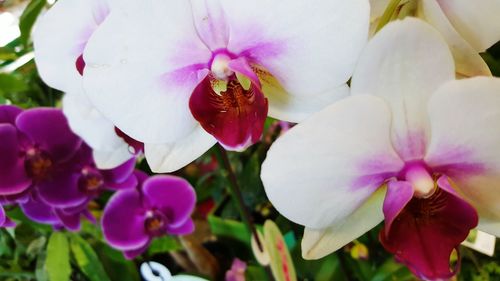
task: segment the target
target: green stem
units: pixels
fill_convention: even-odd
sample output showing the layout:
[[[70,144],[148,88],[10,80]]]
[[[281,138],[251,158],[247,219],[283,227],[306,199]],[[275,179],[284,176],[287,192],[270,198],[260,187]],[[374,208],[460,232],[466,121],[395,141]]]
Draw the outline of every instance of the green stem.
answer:
[[[396,11],[402,0],[391,0],[380,19],[376,29],[376,32],[380,31],[384,26],[390,22],[393,16]]]
[[[263,246],[260,240],[255,226],[253,222],[246,206],[245,205],[241,191],[235,174],[230,163],[226,150],[218,143],[216,146],[216,154],[220,164],[223,165],[228,174],[228,178],[229,182],[230,192],[237,206],[241,216],[244,222],[249,230],[256,241],[259,251],[263,252]]]

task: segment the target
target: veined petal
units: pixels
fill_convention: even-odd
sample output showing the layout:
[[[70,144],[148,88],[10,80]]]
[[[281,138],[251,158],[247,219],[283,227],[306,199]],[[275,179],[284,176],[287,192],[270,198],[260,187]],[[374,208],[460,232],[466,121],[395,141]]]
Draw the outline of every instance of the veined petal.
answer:
[[[229,40],[230,32],[230,27],[227,22],[225,13],[221,6],[221,1],[217,0],[190,0],[193,12],[193,17],[197,32],[204,44],[213,51],[220,49],[226,48]]]
[[[443,11],[447,16],[455,28],[478,52],[482,52],[500,40],[500,24],[490,24],[495,23],[498,21],[498,14],[500,14],[500,2],[496,0],[471,1],[463,0],[448,1],[444,0],[436,0],[441,7]]]
[[[383,202],[386,191],[385,185],[373,193],[364,204],[344,219],[338,221],[327,229],[317,229],[305,228],[301,246],[303,259],[319,259],[339,249],[350,242],[359,237],[380,223],[384,218],[382,211]]]
[[[457,74],[468,77],[483,75],[486,76],[491,76],[491,72],[487,65],[478,53],[478,51],[471,46],[455,29],[446,16],[436,0],[425,0],[419,1],[420,9],[423,14],[422,16],[425,20],[436,28],[446,40],[453,54],[455,61]],[[500,35],[498,39],[500,40]]]
[[[478,218],[476,210],[458,195],[443,177],[438,180],[439,188],[428,198],[414,198],[402,209],[388,229],[386,229],[387,225],[381,230],[379,237],[381,242],[388,251],[394,254],[396,259],[405,264],[417,277],[428,280],[447,280],[457,273],[457,268],[450,270],[450,257],[454,249],[458,250],[458,246],[467,238],[469,231],[477,226]]]
[[[174,143],[158,144],[145,144],[145,156],[151,169],[156,173],[168,173],[176,171],[190,163],[198,158],[212,147],[217,142],[215,138],[204,130],[201,126],[197,126],[193,131],[193,132],[186,137]]]
[[[46,14],[42,15],[34,30],[34,41],[35,59],[39,73],[42,78],[48,85],[63,91],[67,91],[78,90],[81,86],[82,80],[76,66],[77,59],[82,55],[87,42],[99,25],[105,20],[111,9],[109,0],[61,0],[56,3]]]
[[[414,19],[407,19],[391,23],[381,30],[368,44],[360,59],[352,79],[351,88],[352,95],[369,94],[384,98],[390,106],[392,113],[392,141],[397,152],[404,160],[421,159],[425,153],[425,148],[428,136],[428,118],[425,112],[428,100],[434,91],[445,82],[455,79],[455,72],[453,59],[446,43],[438,32],[429,25],[420,20]]]
[[[212,54],[199,38],[193,24],[190,1],[180,0],[165,1],[161,0],[146,0],[141,3],[141,9],[135,8],[114,10],[91,38],[84,53],[84,58],[87,64],[84,77],[84,87],[91,101],[102,114],[129,136],[144,143],[162,143],[174,141],[189,134],[197,124],[188,107],[189,98],[195,87],[207,74],[206,68]]]
[[[113,151],[124,144],[126,142],[116,134],[114,125],[99,112],[90,102],[83,91],[82,91],[65,94],[62,101],[63,105],[63,112],[66,117],[71,128],[78,135],[91,147],[96,150]]]
[[[385,180],[393,176],[404,166],[392,147],[390,139],[390,110],[382,99],[371,96],[348,97],[328,107],[293,128],[275,142],[269,151],[263,166],[261,175],[267,195],[277,210],[290,220],[314,229],[326,228],[344,220],[365,202]]]
[[[229,149],[234,150],[241,150],[260,140],[263,130],[268,111],[268,103],[258,86],[252,83],[247,90],[235,79],[230,80],[225,91],[218,93],[212,88],[211,77],[207,76],[196,88],[190,98],[189,107],[194,117],[207,132],[212,135],[223,145]]]
[[[220,0],[227,22],[230,27],[228,50],[233,53],[248,58],[251,64],[256,64],[262,66],[280,81],[286,91],[292,95],[303,96],[313,96],[323,93],[332,88],[341,85],[347,81],[351,75],[360,52],[365,44],[368,36],[369,22],[369,0],[332,0],[328,1],[316,0],[311,1],[291,0],[287,1],[285,6],[281,2],[261,0],[252,1],[252,5],[246,4],[244,0]]]
[[[487,78],[481,77],[450,82],[443,85],[431,99],[429,105],[429,114],[431,122],[431,133],[432,137],[425,160],[427,164],[436,170],[449,176],[466,198],[477,208],[480,213],[489,214],[493,217],[500,218],[500,207],[498,203],[500,199],[500,130],[497,125],[500,117],[500,78]]]
[[[262,82],[262,90],[265,94],[269,102],[269,116],[281,120],[297,123],[302,121],[311,115],[321,110],[327,106],[349,95],[349,87],[345,84],[335,88],[333,88],[319,95],[308,97],[297,96],[289,95],[274,77],[267,73],[260,72],[259,76]]]

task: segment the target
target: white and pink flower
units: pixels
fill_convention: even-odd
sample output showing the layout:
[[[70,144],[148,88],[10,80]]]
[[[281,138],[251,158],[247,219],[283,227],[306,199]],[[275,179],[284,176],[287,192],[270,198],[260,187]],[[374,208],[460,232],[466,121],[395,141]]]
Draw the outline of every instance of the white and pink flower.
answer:
[[[362,54],[353,76],[351,85],[352,96],[328,107],[290,130],[271,147],[262,169],[262,177],[267,195],[278,211],[291,220],[306,227],[302,244],[303,256],[307,258],[319,258],[333,252],[377,225],[385,218],[385,226],[380,235],[381,242],[399,261],[404,263],[418,276],[425,279],[450,278],[456,271],[450,267],[450,255],[467,236],[469,230],[477,226],[484,231],[500,236],[499,180],[500,176],[500,79],[487,77],[456,80],[453,57],[441,35],[429,25],[417,19],[408,19],[389,24],[374,37]]]
[[[150,163],[163,163],[161,151],[176,151],[175,147],[161,148],[163,143],[175,143],[182,139],[194,140],[186,147],[196,152],[205,151],[217,141],[229,149],[241,150],[261,139],[264,122],[268,115],[279,119],[296,122],[346,95],[348,90],[346,82],[352,74],[357,58],[367,39],[369,20],[369,4],[367,0],[293,1],[282,2],[258,0],[250,4],[240,0],[170,0],[146,0],[140,2],[140,9],[130,6],[126,9],[114,10],[92,37],[84,52],[85,69],[84,87],[91,101],[100,112],[131,137],[146,143],[145,154]],[[200,154],[188,152],[193,160]],[[155,164],[155,170],[169,170]],[[147,144],[158,144],[153,149]],[[200,136],[196,141],[191,135]]]

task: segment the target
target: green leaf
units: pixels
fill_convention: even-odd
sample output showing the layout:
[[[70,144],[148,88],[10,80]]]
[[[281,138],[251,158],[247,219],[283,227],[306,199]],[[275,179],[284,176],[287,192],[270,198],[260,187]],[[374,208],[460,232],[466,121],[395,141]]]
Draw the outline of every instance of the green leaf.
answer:
[[[225,219],[220,218],[209,214],[208,218],[208,222],[210,226],[211,230],[214,235],[230,237],[245,243],[248,245],[250,244],[251,235],[244,224],[241,222],[233,220]]]
[[[48,274],[45,268],[46,257],[47,255],[45,251],[44,251],[40,253],[39,254],[37,258],[35,272],[36,280],[39,281],[49,281],[48,276]]]
[[[23,12],[23,13],[20,17],[20,21],[19,26],[21,34],[21,41],[26,47],[30,36],[32,28],[37,18],[46,4],[46,0],[31,0],[31,1]]]
[[[127,260],[124,258],[122,253],[110,247],[104,243],[99,242],[95,248],[99,257],[102,262],[107,273],[111,280],[128,281],[140,281],[141,279],[138,273],[137,267],[133,261]]]
[[[14,60],[18,57],[14,50],[12,48],[4,47],[0,47],[0,61],[3,61]]]
[[[70,242],[71,250],[78,266],[84,275],[87,276],[90,281],[108,281],[110,280],[105,271],[97,255],[87,241],[82,238],[76,234],[70,235]]]
[[[0,73],[0,86],[1,84],[0,92],[8,93],[15,92],[20,92],[25,91],[29,88],[28,87],[23,79],[23,77],[19,75]]]
[[[47,271],[50,281],[68,281],[71,275],[70,254],[69,244],[67,238],[64,233],[58,232],[54,232],[50,237],[47,248],[47,255],[45,265],[45,270]]]
[[[148,252],[149,255],[152,256],[156,254],[169,252],[171,251],[175,251],[183,249],[182,245],[173,237],[169,236],[166,236],[161,238],[155,239],[153,241],[149,247]]]

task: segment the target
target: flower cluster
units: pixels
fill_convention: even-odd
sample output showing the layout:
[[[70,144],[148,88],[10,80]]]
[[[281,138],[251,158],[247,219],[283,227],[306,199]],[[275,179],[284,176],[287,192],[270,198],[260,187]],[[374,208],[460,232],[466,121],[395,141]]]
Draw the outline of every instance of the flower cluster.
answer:
[[[68,123],[61,110],[49,108],[37,108],[24,111],[14,106],[0,106],[0,133],[2,141],[0,145],[0,176],[0,194],[2,198],[2,205],[18,204],[22,209],[27,217],[37,222],[50,224],[57,228],[64,228],[77,231],[80,227],[80,218],[82,214],[92,221],[94,220],[87,208],[87,204],[94,199],[105,189],[124,189],[133,187],[138,183],[132,173],[135,166],[135,159],[131,159],[116,168],[108,170],[102,170],[97,168],[92,157],[91,149],[76,135],[70,130]]]
[[[196,198],[192,188],[186,181],[173,177],[149,177],[141,172],[134,172],[136,159],[133,157],[113,169],[98,169],[92,156],[92,151],[86,143],[71,131],[67,121],[61,110],[49,108],[37,108],[24,111],[14,106],[0,106],[0,187],[0,226],[5,227],[15,226],[14,222],[7,217],[2,206],[15,205],[19,206],[27,217],[36,222],[52,225],[56,229],[79,230],[82,216],[95,223],[95,219],[88,209],[89,202],[95,199],[105,190],[118,191],[105,209],[102,223],[105,235],[111,245],[125,252],[128,258],[139,254],[146,249],[150,239],[145,240],[131,253],[130,249],[120,244],[120,234],[127,233],[131,227],[135,230],[134,234],[153,237],[168,234],[187,234],[193,232],[193,224],[190,218]],[[133,215],[142,216],[143,221],[132,221]],[[134,197],[123,205],[123,199]],[[135,236],[131,235],[132,243],[136,243]],[[141,201],[135,203],[134,199]]]

